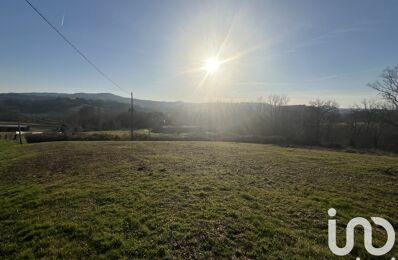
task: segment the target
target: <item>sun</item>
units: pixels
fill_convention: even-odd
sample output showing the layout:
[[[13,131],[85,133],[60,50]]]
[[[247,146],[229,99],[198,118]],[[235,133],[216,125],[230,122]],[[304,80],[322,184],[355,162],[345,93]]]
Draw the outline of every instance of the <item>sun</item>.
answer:
[[[211,57],[206,60],[204,66],[204,70],[205,70],[210,74],[214,74],[219,68],[221,64],[221,61],[216,57]]]

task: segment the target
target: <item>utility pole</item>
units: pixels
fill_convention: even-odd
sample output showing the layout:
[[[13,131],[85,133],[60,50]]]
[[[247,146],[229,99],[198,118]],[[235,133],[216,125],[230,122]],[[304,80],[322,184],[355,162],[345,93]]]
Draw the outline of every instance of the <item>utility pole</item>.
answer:
[[[130,121],[131,119],[130,124],[130,133],[131,137],[130,135],[131,140],[134,140],[134,132],[133,128],[134,112],[133,96],[133,92],[131,92],[131,105],[130,110],[131,116]]]
[[[19,141],[21,145],[22,143],[22,137],[21,132],[20,121],[20,117],[18,113],[18,125],[19,137]]]

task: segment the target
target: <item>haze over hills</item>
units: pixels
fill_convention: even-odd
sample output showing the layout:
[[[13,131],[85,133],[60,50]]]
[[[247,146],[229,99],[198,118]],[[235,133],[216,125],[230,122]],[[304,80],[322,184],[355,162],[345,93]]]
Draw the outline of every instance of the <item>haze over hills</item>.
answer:
[[[69,122],[69,125],[85,125],[85,129],[113,129],[128,128],[129,124],[129,120],[130,99],[107,93],[77,93],[73,94],[61,93],[0,93],[0,121],[16,122],[18,114],[26,122],[41,122],[50,120],[56,122]],[[149,127],[153,125],[157,126],[166,122],[181,125],[199,125],[203,126],[211,124],[215,125],[219,128],[236,127],[249,127],[249,120],[257,116],[255,112],[257,105],[250,103],[188,103],[179,101],[173,102],[169,102],[134,99],[134,106],[136,126]],[[262,104],[263,108],[268,105]]]
[[[25,93],[0,93],[0,101],[9,100],[29,100],[34,101],[47,100],[57,98],[80,99],[95,101],[116,102],[124,104],[130,104],[130,98],[123,97],[110,93],[82,93],[84,92],[70,94],[70,93],[41,92],[27,92]],[[231,103],[229,102],[221,102],[199,103],[176,101],[159,101],[138,99],[134,98],[134,107],[139,110],[163,112],[165,113],[174,112],[181,110],[201,110],[209,104],[220,103]],[[241,102],[237,103],[232,103],[238,106],[244,108],[256,106],[258,103]],[[263,106],[267,106],[267,104],[260,104]]]
[[[97,100],[117,102],[128,104],[130,104],[130,98],[123,97],[109,93],[75,93],[71,94],[67,93],[41,92],[29,92],[25,93],[0,93],[0,100],[13,99],[20,99],[41,100],[60,97],[65,98],[76,99]],[[150,100],[146,100],[138,99],[134,98],[134,104],[139,107],[143,109],[154,110],[161,110],[178,105],[184,103],[179,101],[175,102],[154,101]]]

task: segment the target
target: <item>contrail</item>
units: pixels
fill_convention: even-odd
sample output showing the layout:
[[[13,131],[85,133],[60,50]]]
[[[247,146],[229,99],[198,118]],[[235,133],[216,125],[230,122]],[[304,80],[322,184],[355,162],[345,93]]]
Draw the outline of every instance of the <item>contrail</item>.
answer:
[[[64,21],[65,15],[63,15],[62,18],[61,22],[61,26],[65,25],[64,24]]]

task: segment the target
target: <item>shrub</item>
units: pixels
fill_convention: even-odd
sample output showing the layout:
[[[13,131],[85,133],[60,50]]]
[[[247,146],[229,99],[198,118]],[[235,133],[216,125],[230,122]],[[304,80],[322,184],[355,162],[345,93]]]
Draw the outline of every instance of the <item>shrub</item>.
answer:
[[[45,134],[27,134],[26,133],[25,138],[28,143],[31,143],[46,142],[59,141],[63,141],[68,140],[67,136],[62,134],[52,133],[47,133]]]
[[[120,140],[120,138],[116,136],[108,135],[110,134],[105,134],[77,135],[67,135],[55,133],[48,133],[44,134],[28,134],[25,136],[28,143],[48,142],[59,141],[103,141]]]

